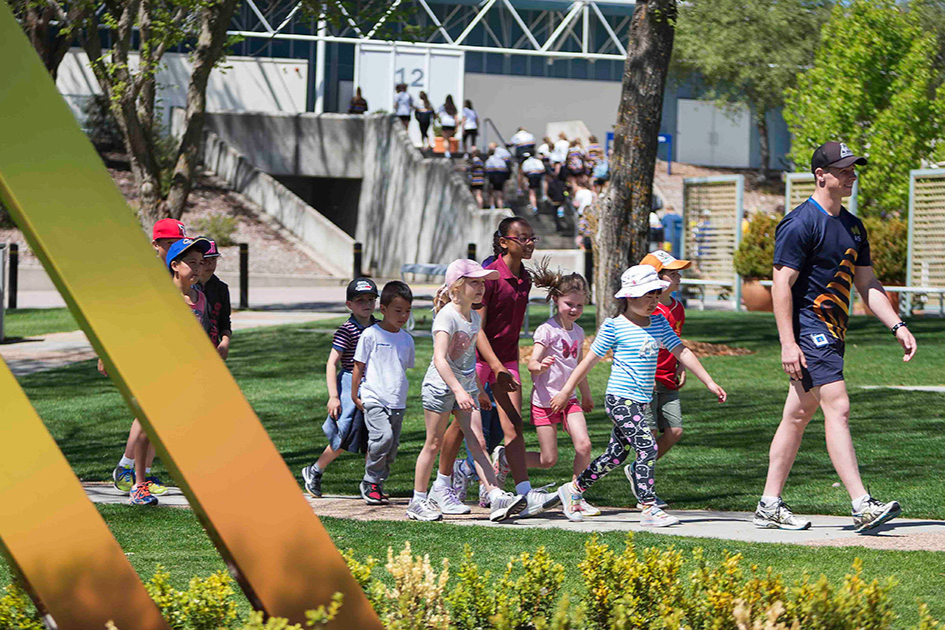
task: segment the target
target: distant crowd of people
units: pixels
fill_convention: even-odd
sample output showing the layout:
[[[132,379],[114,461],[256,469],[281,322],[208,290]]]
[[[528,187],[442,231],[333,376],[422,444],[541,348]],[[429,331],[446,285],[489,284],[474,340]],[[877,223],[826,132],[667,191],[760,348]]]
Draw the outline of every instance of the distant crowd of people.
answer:
[[[556,142],[546,136],[536,148],[536,137],[521,126],[511,138],[507,146],[490,143],[485,156],[474,146],[468,164],[469,183],[480,207],[505,208],[505,186],[514,176],[517,194],[523,195],[527,189],[529,207],[533,214],[538,214],[540,202],[549,202],[553,209],[558,232],[567,231],[566,220],[569,213],[574,217],[576,236],[580,245],[589,232],[585,215],[609,181],[609,158],[594,135],[590,135],[586,147],[580,138],[569,139],[565,133],[560,133]]]
[[[435,117],[440,130],[440,135],[443,139],[445,157],[451,158],[451,139],[457,136],[457,129],[461,130],[460,137],[464,154],[475,148],[479,131],[479,118],[469,98],[465,100],[461,112],[457,107],[451,95],[447,95],[442,105],[435,109],[425,91],[420,91],[416,99],[408,92],[406,83],[400,83],[395,86],[393,105],[394,114],[402,121],[405,128],[409,127],[411,118],[416,117],[424,150],[430,146],[430,129]],[[363,97],[359,86],[349,106],[348,114],[364,114],[368,108],[368,103]]]

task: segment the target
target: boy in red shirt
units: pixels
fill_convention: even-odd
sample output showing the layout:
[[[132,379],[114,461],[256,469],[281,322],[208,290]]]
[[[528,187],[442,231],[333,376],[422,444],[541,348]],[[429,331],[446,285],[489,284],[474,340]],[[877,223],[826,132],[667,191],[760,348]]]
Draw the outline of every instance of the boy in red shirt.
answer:
[[[683,431],[681,407],[678,390],[686,383],[686,372],[671,352],[659,350],[655,388],[652,403],[646,407],[646,418],[657,440],[658,451],[657,460],[665,455],[681,438]],[[692,261],[676,259],[666,251],[656,250],[643,258],[639,264],[655,267],[661,279],[671,283],[662,292],[654,313],[664,316],[675,333],[680,337],[685,318],[685,312],[682,304],[671,295],[680,288],[681,270],[690,267]],[[628,465],[624,468],[628,479],[632,479],[632,467]],[[657,506],[662,507],[666,504],[657,497]]]

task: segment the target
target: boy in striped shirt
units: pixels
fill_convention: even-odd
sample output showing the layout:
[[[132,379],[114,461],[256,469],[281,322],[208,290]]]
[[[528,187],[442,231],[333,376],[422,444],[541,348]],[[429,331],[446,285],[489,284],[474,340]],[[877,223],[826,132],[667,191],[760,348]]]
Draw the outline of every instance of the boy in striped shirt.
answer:
[[[635,452],[631,482],[635,495],[643,507],[641,526],[665,527],[679,523],[678,519],[665,513],[656,503],[654,476],[657,447],[646,418],[646,409],[653,397],[659,349],[665,349],[673,354],[685,368],[692,372],[723,403],[727,396],[724,390],[714,382],[693,353],[683,345],[664,317],[653,313],[662,292],[670,283],[660,279],[655,268],[648,265],[637,265],[625,271],[621,278],[622,286],[615,296],[621,304],[621,312],[603,323],[587,355],[558,394],[551,399],[552,411],[559,412],[565,407],[576,387],[587,375],[591,368],[609,351],[613,350],[613,362],[605,398],[605,409],[614,426],[609,443],[604,453],[592,462],[575,480],[560,487],[558,491],[566,517],[578,521],[583,492],[626,460],[631,450]]]
[[[348,285],[346,293],[346,306],[352,315],[335,331],[326,370],[326,378],[329,395],[328,414],[322,428],[330,442],[316,462],[301,469],[306,491],[314,497],[322,497],[321,482],[326,467],[344,451],[355,453],[367,453],[367,435],[362,411],[355,405],[351,397],[355,352],[359,340],[364,329],[377,323],[374,314],[378,293],[376,284],[370,278],[356,278]]]

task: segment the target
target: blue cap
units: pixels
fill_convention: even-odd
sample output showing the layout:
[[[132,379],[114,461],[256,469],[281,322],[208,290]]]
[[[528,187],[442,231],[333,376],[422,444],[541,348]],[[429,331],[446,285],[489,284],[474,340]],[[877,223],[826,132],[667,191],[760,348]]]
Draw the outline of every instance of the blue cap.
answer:
[[[172,262],[180,258],[190,249],[195,248],[203,254],[206,254],[210,249],[212,244],[208,239],[201,237],[194,239],[184,238],[175,242],[169,247],[166,257],[166,265],[170,271]]]

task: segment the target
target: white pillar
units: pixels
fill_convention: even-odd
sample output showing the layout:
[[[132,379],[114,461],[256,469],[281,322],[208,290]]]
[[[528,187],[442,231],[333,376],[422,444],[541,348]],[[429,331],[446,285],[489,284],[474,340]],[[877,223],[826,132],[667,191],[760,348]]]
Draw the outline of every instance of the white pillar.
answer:
[[[325,101],[325,91],[326,42],[322,39],[318,39],[316,45],[315,82],[315,96],[314,113],[319,114],[324,113]],[[324,19],[320,19],[317,24],[317,33],[318,37],[324,37],[327,32],[327,24]]]

